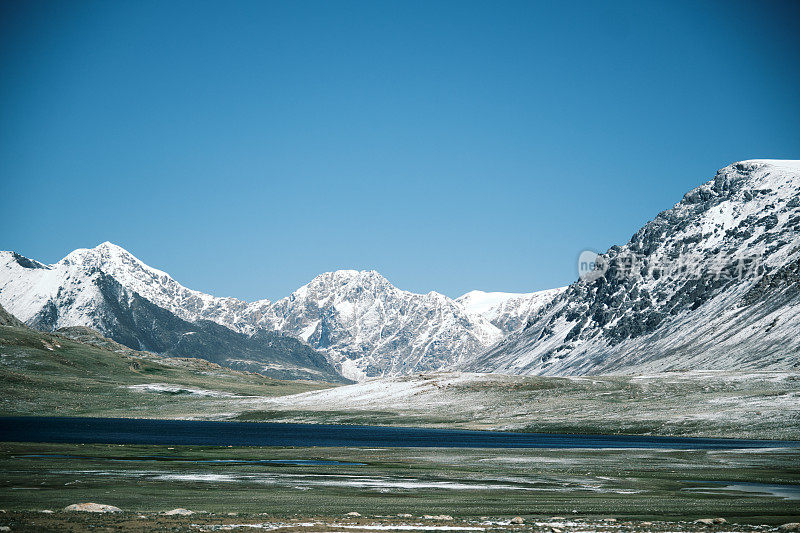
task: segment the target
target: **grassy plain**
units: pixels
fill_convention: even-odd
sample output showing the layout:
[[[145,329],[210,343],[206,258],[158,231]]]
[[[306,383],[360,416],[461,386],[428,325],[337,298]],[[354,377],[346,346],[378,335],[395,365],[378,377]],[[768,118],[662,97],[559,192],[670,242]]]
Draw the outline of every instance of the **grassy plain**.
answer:
[[[58,334],[43,333],[31,329],[0,326],[0,416],[81,416],[159,418],[185,418],[204,417],[210,412],[222,417],[226,407],[238,399],[256,396],[260,398],[298,393],[325,387],[330,385],[303,381],[285,381],[268,378],[258,374],[236,371],[199,359],[168,358],[129,349],[103,339],[104,346],[97,346],[74,340]],[[160,392],[156,395],[145,392],[152,386]]]
[[[462,520],[480,520],[480,516],[502,521],[519,514],[530,523],[558,515],[566,519],[597,520],[610,517],[630,521],[687,521],[708,517],[722,517],[734,524],[778,524],[796,520],[800,514],[800,449],[732,450],[723,451],[495,449],[379,448],[234,448],[220,447],[1,443],[0,448],[0,500],[5,510],[24,512],[61,509],[70,504],[88,501],[114,505],[128,512],[155,514],[177,508],[222,515],[232,512],[251,517],[264,513],[275,519],[286,520],[297,517],[342,517],[353,510],[367,517],[449,515]]]
[[[0,443],[0,525],[19,531],[190,531],[251,528],[287,531],[417,530],[422,531],[695,531],[707,528],[692,520],[720,516],[730,523],[713,526],[718,531],[760,531],[778,524],[800,520],[800,448],[720,451],[378,448],[253,448],[13,443]],[[0,325],[0,415],[85,416],[375,424],[592,433],[618,433],[796,439],[800,433],[800,377],[790,373],[712,374],[554,378],[433,374],[334,388],[326,384],[277,380],[227,369],[201,360],[164,358],[95,339],[86,341]],[[90,501],[117,506],[124,512],[100,515],[64,512],[66,505]],[[196,512],[190,516],[166,516],[161,513],[179,507]],[[525,519],[524,526],[508,522],[517,514]]]

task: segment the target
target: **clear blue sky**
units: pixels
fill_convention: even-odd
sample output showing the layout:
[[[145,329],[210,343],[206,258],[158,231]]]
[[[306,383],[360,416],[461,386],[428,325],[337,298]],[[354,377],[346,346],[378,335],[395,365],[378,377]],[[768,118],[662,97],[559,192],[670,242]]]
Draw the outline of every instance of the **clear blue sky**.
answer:
[[[638,228],[727,163],[748,158],[800,158],[800,2],[591,2],[341,1],[167,2],[132,1],[2,2],[0,25],[0,247],[51,263],[73,249],[111,240],[194,289],[249,299],[282,297],[323,271],[343,268],[376,269],[401,288],[456,296],[470,289],[528,291],[568,284],[576,278],[575,260],[582,248],[602,249],[627,241]]]

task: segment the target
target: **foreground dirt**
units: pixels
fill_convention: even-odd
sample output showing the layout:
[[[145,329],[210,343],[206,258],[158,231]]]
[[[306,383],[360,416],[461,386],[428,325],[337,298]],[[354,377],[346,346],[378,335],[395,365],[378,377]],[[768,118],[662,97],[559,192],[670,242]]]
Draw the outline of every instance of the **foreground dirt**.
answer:
[[[75,532],[94,531],[139,532],[160,531],[181,532],[242,531],[266,530],[284,533],[302,532],[409,531],[518,532],[538,532],[561,533],[582,531],[603,532],[637,531],[670,532],[747,532],[770,531],[781,532],[800,531],[800,525],[790,524],[779,526],[727,523],[712,523],[711,517],[703,522],[687,521],[627,521],[606,517],[562,517],[524,516],[522,524],[512,522],[514,517],[482,517],[478,519],[443,516],[424,516],[403,518],[384,516],[341,517],[312,516],[281,518],[264,514],[251,515],[196,513],[187,516],[129,512],[109,513],[26,511],[3,511],[0,515],[0,530],[26,532]]]

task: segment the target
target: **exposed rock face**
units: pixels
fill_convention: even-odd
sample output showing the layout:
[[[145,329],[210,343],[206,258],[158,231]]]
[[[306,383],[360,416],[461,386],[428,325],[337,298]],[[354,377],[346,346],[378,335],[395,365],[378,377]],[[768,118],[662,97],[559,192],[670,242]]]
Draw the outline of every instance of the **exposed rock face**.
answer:
[[[201,357],[217,363],[276,376],[337,380],[337,371],[352,379],[451,369],[529,374],[574,374],[619,371],[661,371],[688,368],[719,369],[797,369],[800,326],[800,162],[760,160],[737,163],[719,171],[713,180],[687,193],[678,205],[658,215],[623,246],[614,246],[602,256],[606,269],[564,288],[525,294],[470,292],[454,300],[435,292],[416,294],[396,288],[377,272],[345,270],[321,274],[283,300],[250,302],[213,296],[183,287],[166,273],[148,266],[123,249],[110,243],[75,251],[54,265],[46,265],[11,252],[0,252],[0,304],[28,325],[45,330],[87,325],[127,347],[180,356]]]
[[[183,508],[178,508],[162,513],[167,516],[189,516],[194,514],[194,512],[190,510]]]
[[[407,374],[438,369],[460,362],[467,356],[481,351],[503,338],[501,331],[481,316],[468,313],[461,305],[439,293],[417,294],[397,289],[375,271],[338,271],[320,275],[288,297],[276,302],[259,323],[262,327],[298,336],[330,357],[348,377]]]
[[[714,179],[687,193],[679,204],[662,213],[636,233],[626,245],[612,247],[602,256],[606,270],[597,278],[576,281],[533,316],[527,326],[464,366],[465,370],[531,374],[576,374],[627,371],[661,371],[687,369],[797,369],[800,361],[800,162],[760,160],[742,162],[720,169]]]
[[[186,321],[168,310],[155,304],[121,283],[110,272],[115,272],[123,279],[129,279],[117,271],[116,262],[107,268],[101,268],[98,263],[83,256],[106,257],[111,253],[121,254],[118,247],[105,244],[92,251],[74,252],[55,265],[45,266],[29,260],[20,261],[18,254],[0,251],[0,300],[15,309],[30,326],[46,331],[53,331],[63,327],[84,326],[92,328],[119,343],[134,349],[175,356],[200,358],[241,370],[253,371],[284,379],[311,379],[333,381],[344,381],[323,355],[294,338],[262,330],[253,335],[239,333],[209,320]],[[133,264],[131,259],[122,254],[124,264]]]
[[[108,242],[93,249],[77,249],[55,265],[45,265],[11,252],[0,252],[0,299],[31,326],[46,330],[75,326],[88,326],[127,346],[172,355],[202,357],[223,364],[280,377],[314,377],[314,373],[331,374],[333,365],[351,378],[405,374],[439,369],[458,364],[493,345],[508,332],[527,323],[528,317],[557,294],[559,290],[527,294],[506,294],[493,305],[478,305],[488,293],[473,292],[455,301],[439,293],[417,294],[396,288],[377,272],[344,270],[322,274],[290,295],[274,303],[264,300],[249,303],[232,298],[219,298],[183,287],[166,273],[146,265],[125,250]],[[314,355],[308,346],[323,353],[328,361]],[[233,331],[248,336],[249,341],[230,335]]]
[[[488,320],[505,334],[518,330],[527,325],[530,318],[536,315],[539,310],[568,288],[566,287],[544,290],[532,293],[522,294],[495,292],[471,291],[455,300],[464,306],[468,312],[479,315]]]

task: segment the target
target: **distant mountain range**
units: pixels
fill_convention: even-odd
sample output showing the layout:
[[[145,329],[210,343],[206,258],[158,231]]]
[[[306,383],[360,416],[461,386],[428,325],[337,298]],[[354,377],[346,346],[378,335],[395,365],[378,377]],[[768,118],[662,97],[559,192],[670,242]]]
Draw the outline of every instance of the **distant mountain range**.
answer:
[[[713,180],[687,193],[678,205],[662,213],[635,234],[627,245],[613,247],[597,259],[596,268],[568,287],[524,294],[472,291],[454,300],[436,292],[417,294],[398,289],[375,271],[343,270],[321,274],[283,300],[248,302],[209,295],[184,287],[166,273],[146,265],[125,250],[111,243],[74,251],[54,265],[46,265],[12,252],[0,252],[0,304],[28,325],[43,330],[85,325],[128,347],[169,355],[199,357],[228,366],[283,378],[322,379],[332,381],[407,374],[446,369],[528,374],[569,374],[669,370],[687,368],[798,368],[800,345],[800,161],[753,160],[722,168]]]
[[[121,248],[105,243],[92,250],[77,250],[55,265],[44,265],[11,252],[0,252],[0,301],[10,313],[36,329],[51,331],[74,326],[87,326],[128,347],[165,355],[200,358],[236,369],[256,372],[283,379],[310,379],[328,381],[344,381],[324,356],[299,340],[269,331],[259,331],[249,335],[237,332],[210,320],[198,318],[191,322],[154,303],[135,290],[129,278],[113,275],[123,262],[136,270],[141,264]]]
[[[509,331],[517,329],[560,289],[526,294],[472,292],[455,301],[439,293],[417,294],[397,289],[377,272],[344,270],[322,274],[287,297],[273,303],[265,299],[251,303],[233,298],[216,297],[183,287],[166,273],[148,266],[119,246],[106,242],[92,249],[77,249],[56,264],[46,265],[12,252],[0,252],[0,303],[29,326],[48,331],[71,326],[88,326],[129,347],[169,355],[200,357],[229,367],[263,373],[274,377],[337,380],[339,373],[351,379],[432,371],[462,363],[501,340]]]

